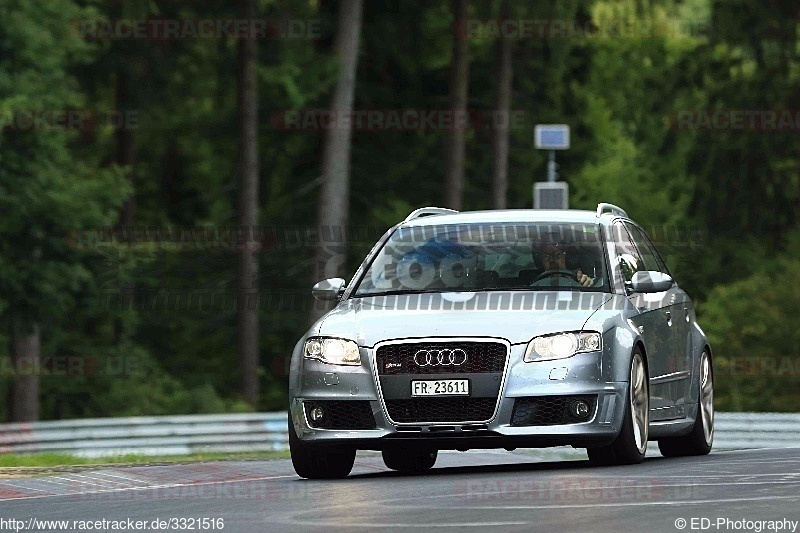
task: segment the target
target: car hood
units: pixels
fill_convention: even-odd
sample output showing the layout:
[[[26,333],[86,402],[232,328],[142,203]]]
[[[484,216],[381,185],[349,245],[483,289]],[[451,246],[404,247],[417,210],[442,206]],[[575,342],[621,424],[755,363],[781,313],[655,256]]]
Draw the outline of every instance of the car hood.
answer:
[[[360,345],[371,347],[383,340],[418,337],[496,337],[506,339],[512,344],[528,342],[534,336],[562,331],[589,329],[601,330],[603,324],[586,324],[595,311],[611,298],[611,294],[572,291],[494,292],[413,294],[351,298],[341,303],[319,322],[315,334],[353,339]]]

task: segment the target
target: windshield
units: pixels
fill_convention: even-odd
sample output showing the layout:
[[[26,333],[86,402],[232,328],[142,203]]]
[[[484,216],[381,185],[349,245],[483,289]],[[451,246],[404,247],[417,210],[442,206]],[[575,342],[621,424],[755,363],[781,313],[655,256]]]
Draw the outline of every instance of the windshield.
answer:
[[[417,292],[442,292],[496,290],[561,290],[606,291],[607,278],[599,227],[595,224],[524,223],[468,224],[404,227],[394,232],[373,260],[354,292],[355,296]]]

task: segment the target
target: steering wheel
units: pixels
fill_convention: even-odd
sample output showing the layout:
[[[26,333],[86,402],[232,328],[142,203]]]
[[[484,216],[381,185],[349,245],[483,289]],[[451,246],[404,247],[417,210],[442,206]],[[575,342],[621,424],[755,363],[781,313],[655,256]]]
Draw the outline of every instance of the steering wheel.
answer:
[[[572,279],[579,284],[578,278],[576,273],[570,270],[566,269],[554,269],[552,270],[548,270],[542,273],[534,279],[533,283],[537,282],[545,278],[555,275],[563,276],[564,277],[568,277]]]

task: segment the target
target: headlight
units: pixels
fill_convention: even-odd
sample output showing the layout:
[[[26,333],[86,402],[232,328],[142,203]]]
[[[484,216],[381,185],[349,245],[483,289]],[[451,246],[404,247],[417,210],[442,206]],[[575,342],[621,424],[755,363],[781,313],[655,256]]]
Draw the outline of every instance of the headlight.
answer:
[[[318,360],[324,363],[340,365],[352,365],[356,366],[361,364],[361,359],[357,344],[353,341],[335,338],[330,338],[312,337],[305,342],[304,349],[304,355],[306,358]]]
[[[528,362],[569,358],[578,353],[602,350],[602,342],[600,333],[594,332],[569,332],[537,337],[531,340],[527,347],[523,361]]]

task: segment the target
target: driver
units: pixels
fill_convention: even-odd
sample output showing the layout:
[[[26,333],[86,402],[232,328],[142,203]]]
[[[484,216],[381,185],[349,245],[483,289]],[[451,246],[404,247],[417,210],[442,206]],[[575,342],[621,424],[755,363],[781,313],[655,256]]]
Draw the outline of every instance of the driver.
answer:
[[[566,268],[566,256],[569,251],[569,247],[563,243],[557,242],[533,243],[532,250],[532,255],[537,264],[541,264],[544,270],[538,279],[531,284],[533,286],[546,286],[550,285],[555,286],[564,285],[565,278],[569,279],[581,286],[588,287],[593,285],[595,279],[588,276],[579,268],[575,271]]]

